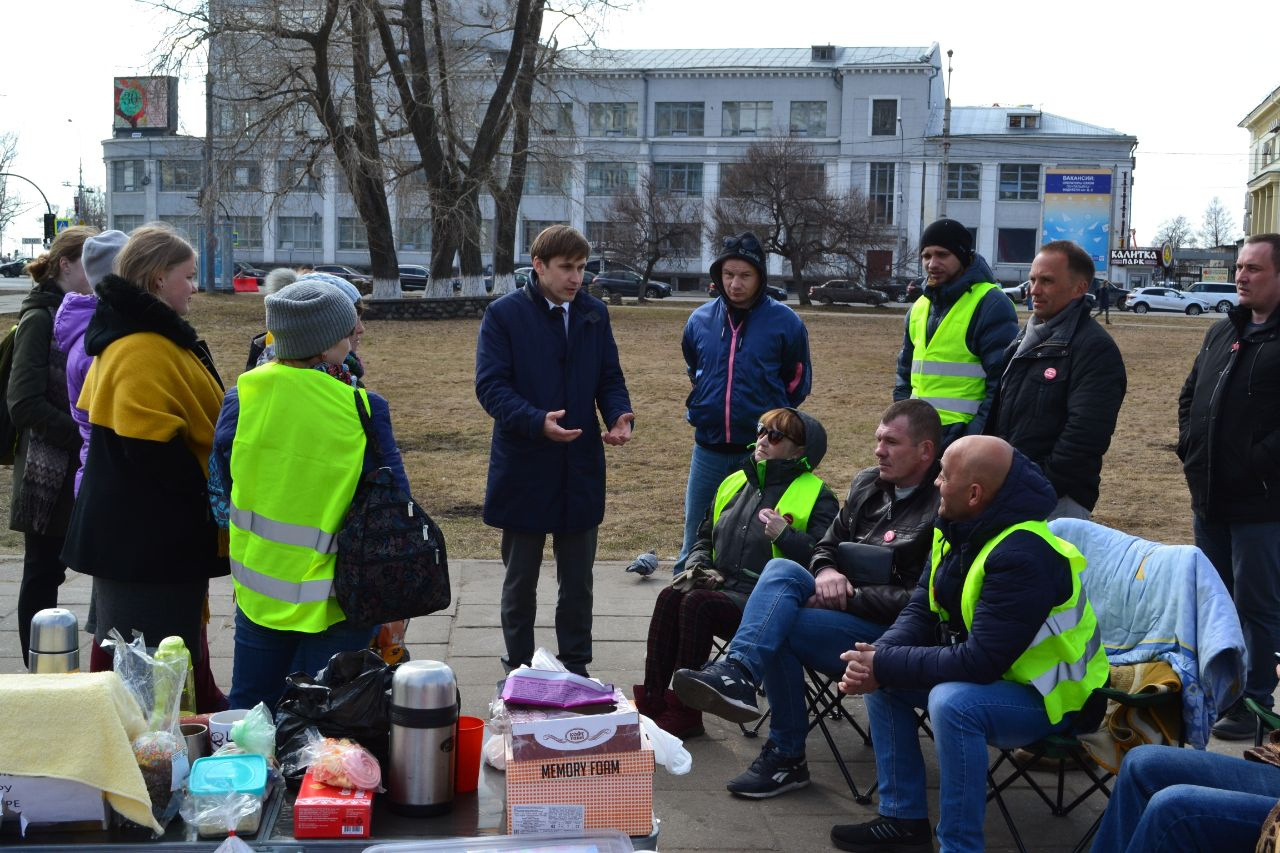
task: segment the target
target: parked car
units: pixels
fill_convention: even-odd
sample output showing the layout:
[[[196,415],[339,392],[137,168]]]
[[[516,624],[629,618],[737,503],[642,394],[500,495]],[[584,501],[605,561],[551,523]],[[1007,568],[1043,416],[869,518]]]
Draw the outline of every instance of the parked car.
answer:
[[[372,285],[372,278],[368,275],[359,272],[348,266],[336,264],[320,264],[312,268],[317,272],[322,272],[334,275],[344,279],[357,286],[363,292],[367,292]]]
[[[921,293],[923,279],[916,277],[905,277],[899,276],[891,280],[875,283],[875,289],[882,290],[888,296],[890,300],[899,303],[913,302]]]
[[[238,278],[249,277],[254,278],[260,285],[266,276],[266,272],[243,261],[236,261],[234,264],[234,276]]]
[[[399,265],[398,270],[402,290],[425,290],[430,277],[429,271],[426,267],[418,265]]]
[[[1014,302],[1020,304],[1024,302],[1030,286],[1029,280],[1016,285],[1002,287],[1002,291]]]
[[[1110,292],[1110,306],[1115,309],[1120,310],[1126,310],[1128,307],[1128,300],[1130,296],[1130,291],[1113,283],[1102,281],[1097,290],[1091,288],[1090,292],[1096,305],[1099,299],[1100,288],[1104,287]]]
[[[1135,291],[1129,296],[1128,306],[1135,314],[1145,314],[1149,310],[1161,310],[1182,312],[1192,316],[1204,313],[1213,307],[1210,301],[1199,295],[1189,295],[1178,290],[1164,287],[1145,287]]]
[[[11,278],[18,277],[24,274],[28,259],[19,258],[0,265],[0,275]]]
[[[888,301],[888,296],[884,291],[865,287],[845,279],[836,279],[828,281],[821,285],[811,287],[809,293],[812,300],[821,304],[844,303],[863,303],[874,306],[882,305]]]
[[[775,300],[781,302],[785,302],[788,297],[788,293],[787,288],[775,285],[767,284],[765,286],[766,293]],[[708,284],[707,291],[709,297],[713,298],[719,295],[719,288],[717,283],[713,281]]]
[[[1239,296],[1233,283],[1197,281],[1184,291],[1190,294],[1195,294],[1213,302],[1216,312],[1225,313],[1239,304]]]
[[[645,281],[641,275],[635,271],[611,268],[594,276],[592,283],[599,286],[604,296],[608,298],[613,292],[623,296],[638,296],[643,281],[645,296],[649,298],[665,298],[671,295],[672,290],[670,285],[652,280]]]

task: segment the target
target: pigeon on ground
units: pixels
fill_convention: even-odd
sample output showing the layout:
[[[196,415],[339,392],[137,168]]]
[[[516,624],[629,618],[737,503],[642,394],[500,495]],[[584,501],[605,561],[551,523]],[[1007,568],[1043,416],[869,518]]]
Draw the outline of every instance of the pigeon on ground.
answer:
[[[639,555],[625,570],[630,573],[633,572],[647,578],[655,572],[658,566],[658,558],[656,554],[656,550],[652,549],[647,552]]]

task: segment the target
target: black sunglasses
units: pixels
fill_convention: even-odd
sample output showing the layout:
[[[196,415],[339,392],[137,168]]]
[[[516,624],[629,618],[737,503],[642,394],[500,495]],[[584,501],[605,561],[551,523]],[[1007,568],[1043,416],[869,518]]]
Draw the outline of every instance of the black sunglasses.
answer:
[[[790,439],[794,444],[801,445],[795,439],[781,431],[776,429],[766,427],[763,423],[757,423],[757,438],[766,437],[770,443],[777,444],[784,439]]]
[[[758,255],[762,254],[762,247],[758,240],[753,236],[749,234],[724,238],[723,245],[724,249],[731,251],[745,251],[752,254]]]

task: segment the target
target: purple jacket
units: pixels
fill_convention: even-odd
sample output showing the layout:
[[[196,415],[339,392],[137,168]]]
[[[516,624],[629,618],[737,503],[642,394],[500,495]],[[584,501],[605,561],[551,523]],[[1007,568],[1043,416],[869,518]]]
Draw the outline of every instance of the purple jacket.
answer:
[[[87,413],[76,405],[89,368],[93,359],[86,354],[83,342],[84,334],[96,308],[98,300],[95,294],[66,293],[55,316],[53,334],[56,344],[67,356],[67,368],[66,373],[71,415],[76,422],[82,438],[79,460],[79,467],[75,475],[74,490],[78,495],[88,452],[91,428]]]

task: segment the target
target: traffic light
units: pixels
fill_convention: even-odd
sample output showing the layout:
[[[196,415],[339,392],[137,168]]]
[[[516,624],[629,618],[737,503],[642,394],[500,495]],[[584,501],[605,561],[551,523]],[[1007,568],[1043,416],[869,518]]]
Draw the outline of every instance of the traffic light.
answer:
[[[56,216],[51,213],[47,213],[43,216],[44,234],[44,240],[46,244],[50,243],[55,239],[56,233]]]

